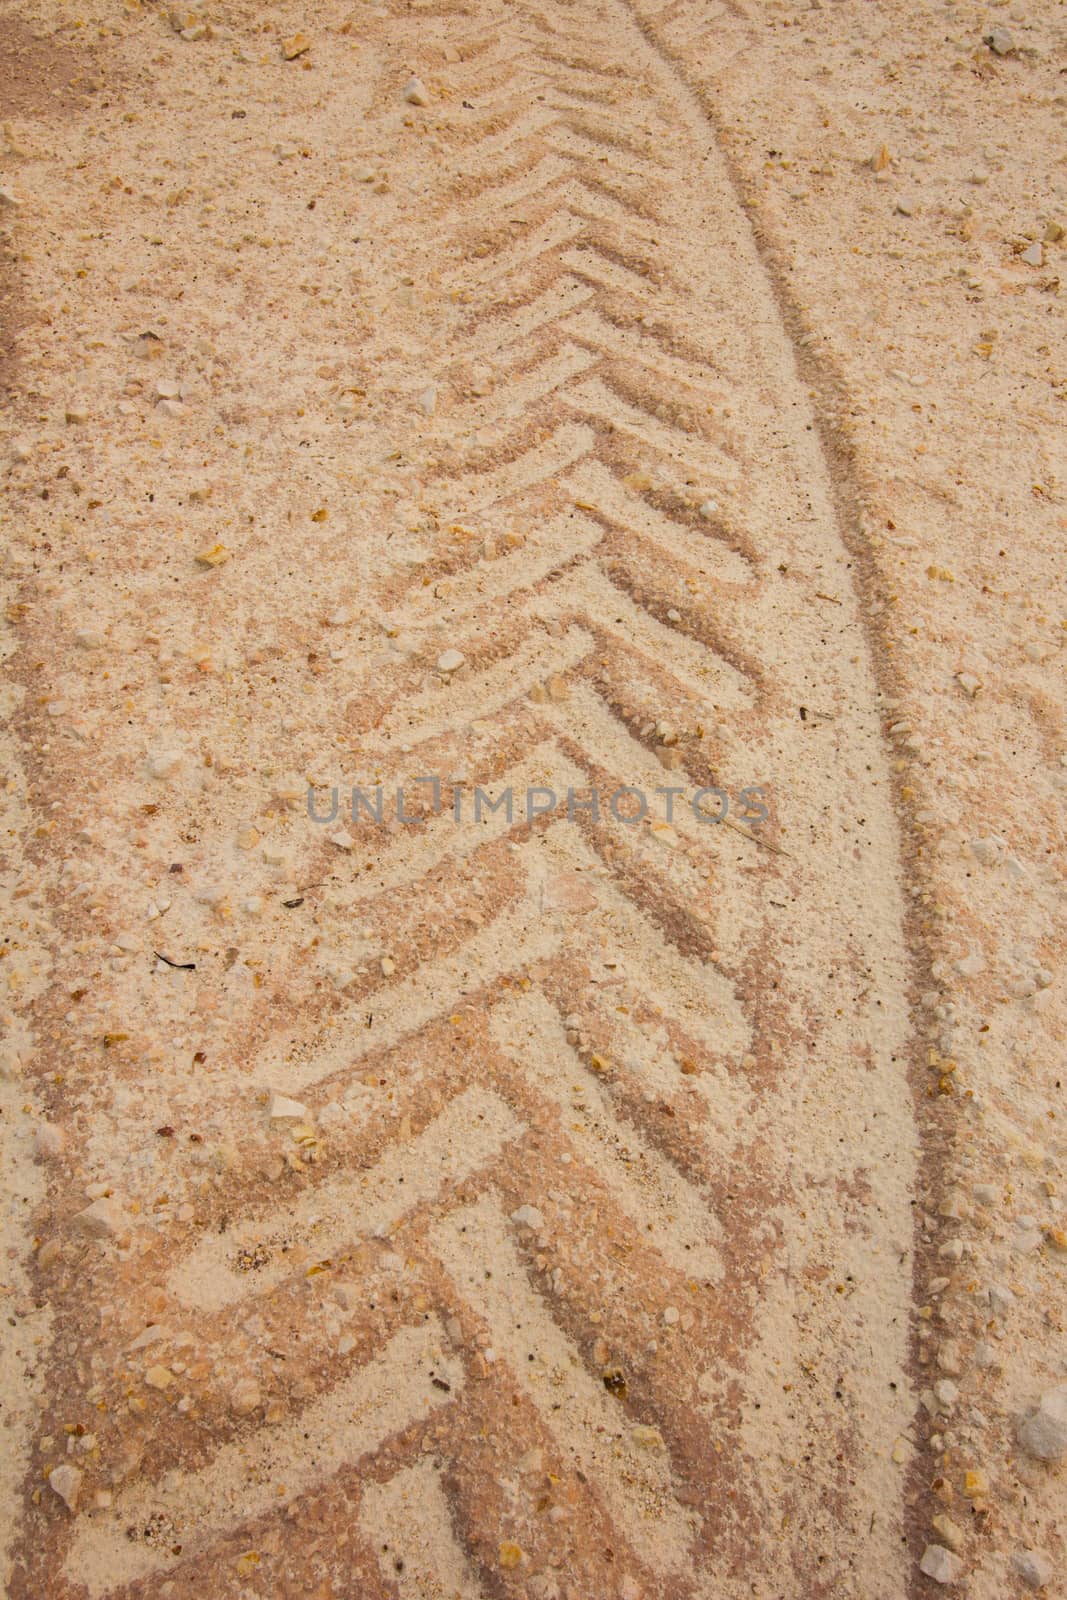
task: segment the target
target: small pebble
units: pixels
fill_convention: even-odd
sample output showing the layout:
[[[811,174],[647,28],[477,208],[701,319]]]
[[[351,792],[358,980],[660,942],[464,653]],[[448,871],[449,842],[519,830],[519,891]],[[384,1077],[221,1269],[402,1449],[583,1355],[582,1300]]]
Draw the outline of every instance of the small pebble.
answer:
[[[281,47],[283,58],[288,61],[296,59],[310,50],[311,46],[311,40],[304,32],[298,32],[282,40]]]
[[[987,36],[984,41],[993,52],[999,56],[1003,57],[1013,52],[1015,48],[1013,37],[1008,31],[1002,28],[996,28]]]
[[[940,1584],[945,1585],[957,1582],[963,1571],[963,1563],[960,1558],[942,1545],[932,1544],[927,1546],[920,1562],[920,1571]]]
[[[680,1314],[677,1308],[673,1306],[669,1306],[664,1309],[662,1320],[668,1326],[674,1326],[679,1322]]]
[[[442,653],[437,660],[437,670],[442,673],[451,674],[458,670],[465,663],[465,657],[461,652],[453,648]]]
[[[223,565],[230,557],[231,553],[221,542],[197,554],[196,561],[206,567],[213,568]]]
[[[529,1205],[524,1205],[511,1214],[511,1220],[539,1231],[545,1223],[542,1214],[536,1207]]]
[[[1038,242],[1031,245],[1021,253],[1020,259],[1026,264],[1036,267],[1042,267],[1044,263],[1044,253],[1042,244]]]
[[[67,1463],[63,1463],[53,1468],[48,1477],[49,1485],[71,1512],[75,1512],[84,1476],[79,1469]]]
[[[1020,1428],[1018,1435],[1020,1444],[1036,1459],[1058,1463],[1067,1453],[1067,1384],[1045,1392],[1037,1408]]]
[[[1053,1573],[1053,1563],[1043,1551],[1025,1549],[1015,1553],[1012,1557],[1011,1564],[1013,1571],[1032,1588],[1039,1589],[1047,1585]]]
[[[307,1107],[294,1099],[276,1093],[272,1100],[270,1112],[270,1120],[290,1120],[305,1121],[309,1119],[310,1114]]]
[[[404,98],[406,102],[420,107],[426,107],[429,103],[429,95],[425,86],[418,77],[414,76],[408,81],[404,91]]]
[[[963,1368],[963,1361],[961,1348],[957,1340],[950,1340],[943,1341],[938,1349],[937,1360],[940,1370],[950,1377],[957,1377],[961,1375]]]
[[[933,1529],[948,1548],[953,1551],[958,1551],[963,1547],[965,1536],[962,1529],[946,1515],[942,1514],[932,1518],[932,1525]]]
[[[88,402],[81,399],[76,399],[68,403],[65,412],[65,419],[68,424],[80,425],[88,422],[90,414]]]

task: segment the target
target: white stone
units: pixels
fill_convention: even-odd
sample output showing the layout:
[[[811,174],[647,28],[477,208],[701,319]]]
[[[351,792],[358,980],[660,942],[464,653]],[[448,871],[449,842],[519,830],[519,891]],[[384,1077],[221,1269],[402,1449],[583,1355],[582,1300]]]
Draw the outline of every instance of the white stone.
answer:
[[[1044,1552],[1033,1550],[1021,1550],[1012,1556],[1011,1565],[1014,1571],[1030,1586],[1036,1589],[1044,1587],[1049,1581],[1053,1573],[1053,1564]]]
[[[960,1558],[942,1545],[933,1544],[926,1546],[920,1563],[920,1569],[923,1574],[944,1585],[955,1583],[963,1573],[963,1563]]]
[[[437,660],[437,671],[448,674],[454,673],[465,663],[465,657],[461,652],[453,648],[442,653]]]
[[[544,1221],[542,1214],[536,1207],[529,1205],[524,1205],[511,1214],[511,1220],[535,1230],[539,1230],[543,1227]]]
[[[408,81],[404,91],[404,98],[407,103],[422,107],[429,105],[429,95],[425,86],[418,77],[414,76]]]
[[[1018,1430],[1019,1443],[1033,1456],[1044,1461],[1060,1461],[1067,1453],[1067,1385],[1062,1385],[1043,1394],[1036,1410]]]
[[[83,1480],[83,1474],[79,1469],[67,1463],[63,1463],[53,1468],[48,1478],[49,1485],[63,1501],[71,1512],[75,1512]]]
[[[303,1104],[281,1094],[275,1094],[272,1100],[270,1112],[270,1120],[291,1120],[306,1121],[310,1114],[307,1107]]]

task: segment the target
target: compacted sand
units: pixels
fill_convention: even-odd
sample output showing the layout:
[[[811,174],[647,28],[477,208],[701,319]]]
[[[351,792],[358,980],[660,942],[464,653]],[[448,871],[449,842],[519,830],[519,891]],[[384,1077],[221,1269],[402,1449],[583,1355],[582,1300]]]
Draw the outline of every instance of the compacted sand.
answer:
[[[5,8],[0,32],[5,656],[0,1079],[5,1174],[2,1505],[8,1593],[28,1597],[637,1600],[1063,1594],[1067,1397],[1064,1034],[1065,343],[1067,38],[1060,4],[907,6],[900,0],[417,0],[320,6],[34,1]]]

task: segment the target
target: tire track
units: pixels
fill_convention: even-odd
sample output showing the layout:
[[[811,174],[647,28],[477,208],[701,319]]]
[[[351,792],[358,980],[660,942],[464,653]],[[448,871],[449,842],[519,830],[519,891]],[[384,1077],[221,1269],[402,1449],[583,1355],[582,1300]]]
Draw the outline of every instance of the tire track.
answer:
[[[560,1571],[580,1592],[686,1597],[856,1592],[855,1554],[875,1551],[885,1597],[900,1592],[902,1510],[884,1449],[906,1417],[905,1332],[913,1131],[902,1113],[907,968],[894,823],[872,679],[831,483],[792,347],[709,126],[650,27],[625,4],[418,8],[429,40],[451,41],[449,104],[433,135],[463,169],[438,174],[410,157],[419,202],[385,194],[396,257],[458,296],[422,324],[415,297],[381,302],[380,351],[398,395],[431,378],[439,396],[411,501],[426,559],[381,566],[372,602],[403,646],[324,705],[314,732],[387,780],[458,770],[474,783],[540,775],[551,788],[773,783],[785,854],[681,814],[633,832],[613,817],[493,821],[483,835],[447,837],[445,819],[331,846],[312,827],[279,829],[291,844],[285,870],[314,889],[331,884],[311,935],[283,932],[262,996],[251,982],[220,1035],[234,1066],[198,1089],[198,1110],[220,1131],[219,1180],[180,1239],[131,1213],[99,1262],[92,1302],[101,1308],[101,1370],[135,1398],[122,1428],[144,1462],[110,1498],[87,1503],[65,1537],[37,1538],[31,1512],[18,1594],[194,1593],[215,1553],[256,1532],[240,1581],[265,1594],[299,1573],[313,1521],[340,1531],[356,1501],[364,1572],[380,1517],[387,1547],[374,1555],[390,1592],[498,1593]],[[306,1095],[308,1125],[252,1136],[242,1109],[250,1091]],[[195,1360],[161,1332],[146,1402],[132,1370],[150,1332],[195,1318]],[[461,672],[434,667],[445,637],[464,657]],[[404,17],[382,22],[381,48],[403,39]],[[502,560],[486,554],[506,529],[516,544]]]

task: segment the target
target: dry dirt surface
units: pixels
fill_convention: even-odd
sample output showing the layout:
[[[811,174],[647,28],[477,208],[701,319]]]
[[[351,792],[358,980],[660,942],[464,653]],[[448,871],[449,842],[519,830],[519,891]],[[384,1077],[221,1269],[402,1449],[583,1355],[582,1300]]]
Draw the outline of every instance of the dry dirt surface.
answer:
[[[1064,406],[1065,42],[1062,7],[779,0],[419,0],[315,6],[32,1],[0,18],[5,653],[0,1094],[5,1180],[0,1497],[12,1600],[316,1596],[316,1600],[796,1600],[1063,1594],[1067,1390],[1064,1075]]]

